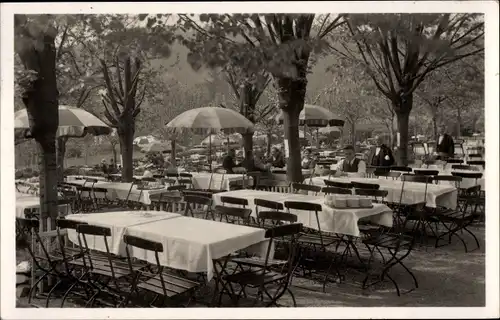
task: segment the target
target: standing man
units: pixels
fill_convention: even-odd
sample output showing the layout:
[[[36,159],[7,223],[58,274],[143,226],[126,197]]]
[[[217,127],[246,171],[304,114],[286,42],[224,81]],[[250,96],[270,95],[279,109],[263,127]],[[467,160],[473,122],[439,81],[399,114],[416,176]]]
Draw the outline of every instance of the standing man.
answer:
[[[444,160],[445,161],[449,158],[453,157],[455,152],[454,147],[454,142],[452,137],[446,133],[446,127],[445,125],[441,125],[439,129],[440,134],[436,143],[436,150],[438,154],[440,160]]]
[[[375,140],[376,145],[372,149],[368,158],[371,166],[382,167],[388,167],[394,165],[395,161],[391,149],[385,144],[383,142],[382,138],[376,135]]]

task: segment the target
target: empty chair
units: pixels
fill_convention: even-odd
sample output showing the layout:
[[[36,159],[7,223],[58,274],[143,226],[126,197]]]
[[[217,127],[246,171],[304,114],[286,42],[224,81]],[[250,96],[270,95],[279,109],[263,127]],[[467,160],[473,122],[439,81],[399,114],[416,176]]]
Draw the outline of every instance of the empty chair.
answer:
[[[354,191],[355,195],[370,197],[376,202],[379,203],[383,203],[388,194],[388,190],[365,189],[361,189],[357,188]]]
[[[330,187],[334,187],[348,189],[352,189],[352,187],[353,187],[351,183],[340,182],[328,180],[325,179],[324,182],[326,186]]]
[[[234,207],[230,207],[217,205],[214,209],[216,214],[220,216],[220,222],[225,218],[226,222],[230,223],[243,224],[250,224],[250,218],[252,211],[251,209],[242,208]]]
[[[129,272],[136,275],[135,278],[136,280],[131,283],[131,294],[126,296],[126,298],[121,302],[120,306],[127,307],[131,298],[134,293],[141,298],[141,291],[149,291],[157,296],[148,304],[152,307],[157,300],[164,304],[166,299],[171,299],[181,295],[187,295],[194,294],[195,290],[199,287],[199,283],[193,281],[167,271],[160,263],[159,254],[164,251],[162,243],[152,241],[129,235],[124,235],[123,240],[126,245],[127,260],[129,263]],[[133,257],[131,253],[131,247],[154,252],[155,262],[155,268],[151,268],[136,270],[132,267]],[[161,296],[163,299],[157,299]]]
[[[352,195],[352,189],[341,188],[337,187],[323,187],[321,191],[325,194],[337,194]]]
[[[449,159],[448,159],[445,161],[449,164],[462,164],[464,162],[463,159],[451,158]]]
[[[212,216],[212,220],[215,220],[215,217],[212,211],[212,199],[210,195],[210,197],[198,194],[198,195],[185,192],[183,195],[183,199],[186,204],[184,214],[186,216],[191,215],[192,217],[201,216],[206,220],[210,214]]]
[[[240,206],[244,209],[247,205],[248,207],[248,200],[243,198],[232,197],[228,196],[221,196],[220,199],[224,206],[227,204],[236,205]]]
[[[439,175],[439,171],[437,170],[419,170],[415,169],[414,172],[415,175],[431,176],[435,176]]]
[[[485,166],[485,161],[483,160],[470,160],[466,162],[468,163],[466,164],[473,166],[482,166],[484,170]]]
[[[405,174],[401,175],[401,180],[407,182],[411,182],[424,183],[428,184],[433,182],[434,177],[426,175],[418,175],[408,174]]]
[[[296,193],[300,191],[308,192],[312,192],[314,194],[312,195],[316,195],[321,191],[321,187],[320,186],[312,185],[297,183],[292,183],[292,189],[294,193]]]
[[[178,177],[178,173],[166,173],[164,181],[165,184],[172,185],[176,184],[179,176]]]
[[[388,171],[390,172],[384,171],[379,171],[375,170],[374,175],[379,178],[381,177],[385,177],[386,179],[391,178],[394,180],[399,178],[401,176],[401,172],[393,171]]]
[[[406,173],[412,172],[413,169],[409,167],[403,166],[391,166],[390,169],[391,171],[402,172],[408,172]]]
[[[381,187],[380,186],[379,184],[366,183],[356,182],[352,181],[351,184],[353,188],[360,189],[370,189],[377,190]]]
[[[254,203],[256,207],[256,212],[260,226],[267,227],[277,225],[286,222],[293,223],[297,221],[297,216],[293,214],[287,212],[283,212],[284,206],[282,203],[268,200],[260,199],[254,199]]]
[[[478,168],[471,165],[452,165],[452,170],[465,170],[474,171],[478,171]]]

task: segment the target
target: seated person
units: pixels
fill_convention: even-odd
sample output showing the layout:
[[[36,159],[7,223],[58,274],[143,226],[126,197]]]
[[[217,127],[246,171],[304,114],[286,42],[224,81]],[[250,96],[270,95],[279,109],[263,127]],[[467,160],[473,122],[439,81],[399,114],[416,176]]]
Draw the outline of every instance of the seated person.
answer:
[[[354,174],[363,176],[366,172],[366,163],[360,159],[355,157],[355,151],[353,146],[347,146],[343,149],[345,153],[345,158],[338,163],[336,170],[337,170],[336,175]]]
[[[252,152],[246,152],[246,155],[244,160],[240,163],[235,166],[240,167],[244,167],[248,172],[251,171],[259,171],[263,172],[267,170],[264,164],[262,163],[261,158],[261,154],[259,151],[255,150],[252,154]]]
[[[228,173],[234,173],[233,170],[233,168],[237,167],[235,160],[236,153],[234,149],[230,149],[228,152],[228,154],[224,157],[223,161],[222,166],[226,171]]]
[[[108,174],[109,173],[109,169],[108,167],[105,159],[102,159],[100,167],[101,171],[105,174]]]
[[[272,167],[280,168],[284,168],[286,164],[284,157],[282,153],[278,148],[274,147],[271,150],[271,154],[269,158],[266,161],[267,166]]]
[[[301,165],[302,169],[312,169],[315,167],[316,163],[316,162],[312,155],[311,149],[304,149],[302,159]]]

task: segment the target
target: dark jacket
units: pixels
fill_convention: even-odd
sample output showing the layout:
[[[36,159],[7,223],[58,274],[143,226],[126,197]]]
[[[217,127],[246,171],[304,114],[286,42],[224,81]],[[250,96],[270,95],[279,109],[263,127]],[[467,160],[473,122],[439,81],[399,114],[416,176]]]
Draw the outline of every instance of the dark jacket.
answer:
[[[376,155],[376,147],[371,150],[369,158],[369,164],[372,166],[384,166],[382,167],[392,166],[395,162],[392,152],[390,148],[384,144],[383,143],[380,147],[379,145],[380,150],[378,155]],[[387,161],[386,157],[387,155],[389,159]]]
[[[270,163],[273,167],[282,168],[286,166],[286,162],[285,162],[283,154],[280,152],[276,155],[276,159],[272,159],[274,158],[271,156],[267,159],[266,163]]]
[[[439,143],[439,137],[441,136],[438,136],[438,140],[436,142],[436,151],[439,153],[444,153],[449,157],[453,157],[455,152],[454,147],[454,143],[453,139],[450,135],[446,134],[444,134],[441,143]]]
[[[361,160],[359,158],[355,158],[352,164],[344,159],[342,167],[342,171],[346,173],[357,173],[358,171],[358,166]]]
[[[233,173],[233,168],[237,167],[235,163],[234,158],[229,155],[228,155],[224,157],[223,161],[222,166],[227,172],[228,173]]]

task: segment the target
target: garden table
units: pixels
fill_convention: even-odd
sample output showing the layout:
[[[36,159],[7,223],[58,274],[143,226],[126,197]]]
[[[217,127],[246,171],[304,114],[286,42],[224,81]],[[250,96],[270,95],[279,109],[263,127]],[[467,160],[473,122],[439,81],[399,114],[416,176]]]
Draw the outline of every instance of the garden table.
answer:
[[[360,233],[358,225],[358,221],[362,219],[375,224],[391,227],[393,223],[393,213],[391,209],[384,204],[374,203],[372,208],[356,208],[336,209],[325,205],[325,196],[315,196],[302,194],[280,193],[257,190],[235,190],[237,191],[222,192],[213,195],[213,199],[214,205],[222,205],[221,196],[227,196],[248,199],[248,208],[252,210],[252,216],[256,218],[256,207],[254,203],[255,198],[283,203],[286,201],[299,201],[315,203],[322,205],[322,210],[318,214],[321,231],[335,233],[359,237]],[[297,215],[298,223],[302,223],[306,227],[313,229],[318,230],[318,225],[314,212],[300,211],[291,210],[290,212]]]
[[[438,206],[456,210],[458,191],[454,186],[446,184],[427,184],[427,194],[425,193],[425,183],[405,182],[403,194],[401,203],[408,205],[422,203],[425,199],[427,207],[435,208]],[[391,203],[400,203],[403,181],[383,177],[377,178],[339,177],[319,176],[321,177],[315,177],[304,182],[320,186],[325,186],[324,180],[328,180],[346,183],[353,182],[377,184],[380,185],[380,190],[387,190],[388,194],[385,200]]]
[[[39,211],[40,207],[40,197],[29,194],[16,193],[16,218],[25,218],[25,211],[28,210],[35,211]],[[62,204],[64,205],[59,205],[59,212],[64,215],[71,213],[71,206],[67,204]]]

